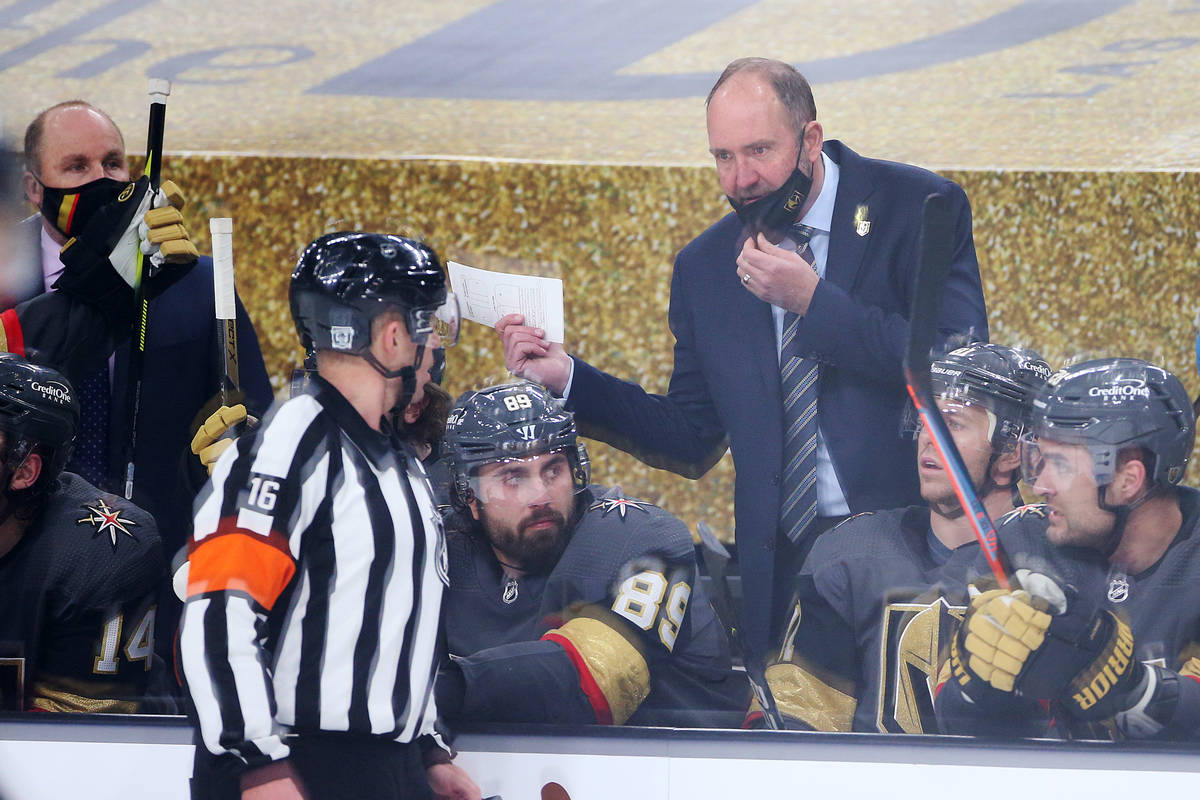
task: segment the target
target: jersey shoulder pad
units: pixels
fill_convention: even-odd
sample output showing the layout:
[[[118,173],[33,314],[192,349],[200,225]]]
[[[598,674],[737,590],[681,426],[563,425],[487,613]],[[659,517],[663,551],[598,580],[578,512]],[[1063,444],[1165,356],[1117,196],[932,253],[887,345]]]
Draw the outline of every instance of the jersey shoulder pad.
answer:
[[[97,606],[147,593],[166,575],[166,562],[156,524],[151,515],[127,500],[98,490],[78,476],[64,472],[59,491],[55,493],[38,521],[36,535],[54,549],[51,580],[80,599]]]
[[[593,487],[582,497],[587,504],[574,535],[584,539],[607,538],[614,544],[619,543],[632,552],[656,552],[664,555],[680,557],[693,554],[693,542],[687,526],[671,513],[651,503],[626,496],[620,486],[609,489]]]
[[[901,534],[909,509],[902,508],[856,514],[820,536],[817,540],[802,569],[807,574],[838,563],[859,559],[893,555],[902,544]]]

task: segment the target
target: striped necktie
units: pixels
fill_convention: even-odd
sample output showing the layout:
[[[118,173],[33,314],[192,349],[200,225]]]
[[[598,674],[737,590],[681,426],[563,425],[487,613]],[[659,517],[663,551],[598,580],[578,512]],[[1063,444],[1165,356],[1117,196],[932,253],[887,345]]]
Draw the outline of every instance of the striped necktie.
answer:
[[[780,360],[781,387],[784,400],[783,483],[783,500],[780,511],[780,527],[791,542],[798,543],[817,514],[816,472],[817,468],[817,412],[819,364],[798,354],[797,332],[801,316],[790,311],[785,313]],[[814,228],[796,223],[790,231],[791,238],[797,242],[796,252],[815,270],[814,258],[809,243]]]

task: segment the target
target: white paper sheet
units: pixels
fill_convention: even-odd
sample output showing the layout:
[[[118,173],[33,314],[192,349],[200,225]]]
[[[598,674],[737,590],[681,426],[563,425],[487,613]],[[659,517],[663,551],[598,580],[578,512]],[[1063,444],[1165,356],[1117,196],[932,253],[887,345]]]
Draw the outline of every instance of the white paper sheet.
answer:
[[[491,327],[502,317],[511,313],[519,313],[525,316],[525,324],[543,329],[549,341],[560,343],[564,341],[565,327],[563,307],[563,287],[561,279],[556,279],[497,272],[476,268],[450,261],[448,265],[452,289],[458,297],[462,317]]]

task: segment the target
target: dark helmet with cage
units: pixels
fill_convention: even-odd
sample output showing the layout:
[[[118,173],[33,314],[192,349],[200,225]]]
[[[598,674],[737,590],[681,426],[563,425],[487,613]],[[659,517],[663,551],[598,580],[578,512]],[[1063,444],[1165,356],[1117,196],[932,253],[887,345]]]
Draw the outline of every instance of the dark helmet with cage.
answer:
[[[451,346],[457,341],[459,326],[458,301],[447,289],[445,273],[436,253],[422,242],[392,234],[342,232],[323,235],[305,248],[292,274],[290,286],[290,309],[302,344],[307,352],[327,350],[363,357],[386,378],[404,378],[406,399],[415,392],[415,372],[424,358],[424,348],[436,334],[441,338],[433,372],[437,378],[445,361],[440,357],[440,348]],[[414,365],[387,371],[370,351],[373,320],[387,311],[403,315],[410,338],[417,347]]]
[[[1034,350],[991,343],[975,342],[956,347],[932,363],[930,368],[931,388],[935,397],[957,404],[981,408],[989,413],[989,444],[996,455],[1015,448],[1031,419],[1033,399],[1052,373],[1050,365]],[[906,431],[915,436],[921,429],[920,417],[910,403],[906,417]]]
[[[1195,416],[1191,401],[1180,380],[1173,373],[1141,359],[1118,357],[1086,361],[1056,372],[1035,400],[1030,434],[1023,452],[1023,470],[1027,481],[1034,483],[1045,465],[1038,441],[1051,441],[1085,446],[1089,452],[1102,507],[1110,509],[1104,502],[1104,491],[1117,471],[1119,454],[1138,447],[1146,460],[1147,481],[1152,492],[1178,484],[1185,474],[1195,439]]]
[[[32,453],[39,452],[42,462],[41,473],[34,485],[22,491],[26,497],[43,494],[50,489],[70,458],[80,416],[80,409],[73,389],[65,376],[51,368],[30,363],[13,354],[3,353],[0,357],[0,427],[5,439],[3,467],[5,487],[13,474]]]
[[[468,504],[478,496],[476,480],[479,469],[487,464],[517,460],[548,453],[561,452],[566,456],[576,491],[581,491],[587,486],[590,475],[590,463],[584,444],[578,441],[573,414],[544,387],[529,381],[495,386],[464,394],[454,405],[447,420],[443,448],[453,480],[453,497],[458,504]]]

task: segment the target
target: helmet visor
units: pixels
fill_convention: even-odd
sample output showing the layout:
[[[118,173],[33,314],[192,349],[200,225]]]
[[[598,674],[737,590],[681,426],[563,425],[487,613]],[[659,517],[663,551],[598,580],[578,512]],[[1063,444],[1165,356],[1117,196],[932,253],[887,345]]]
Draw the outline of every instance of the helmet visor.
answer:
[[[445,301],[439,306],[409,309],[407,322],[410,336],[414,344],[426,345],[435,334],[440,340],[439,347],[452,347],[458,340],[460,325],[460,312],[457,297],[453,292],[447,292]]]
[[[1112,447],[1070,443],[1039,438],[1031,434],[1027,434],[1021,438],[1021,475],[1026,484],[1037,494],[1046,494],[1048,489],[1059,495],[1077,486],[1097,487],[1106,485],[1112,480],[1115,467],[1115,452]]]
[[[969,451],[992,452],[992,438],[995,433],[997,422],[996,416],[989,408],[969,402],[938,397],[937,405],[943,419],[959,451],[964,454]],[[903,433],[918,441],[924,429],[924,421],[910,400],[907,406],[903,423]]]
[[[586,487],[577,480],[577,455],[574,447],[561,447],[533,455],[490,461],[471,471],[468,479],[472,493],[483,504],[494,501],[535,503],[556,492],[568,491],[574,494]]]

